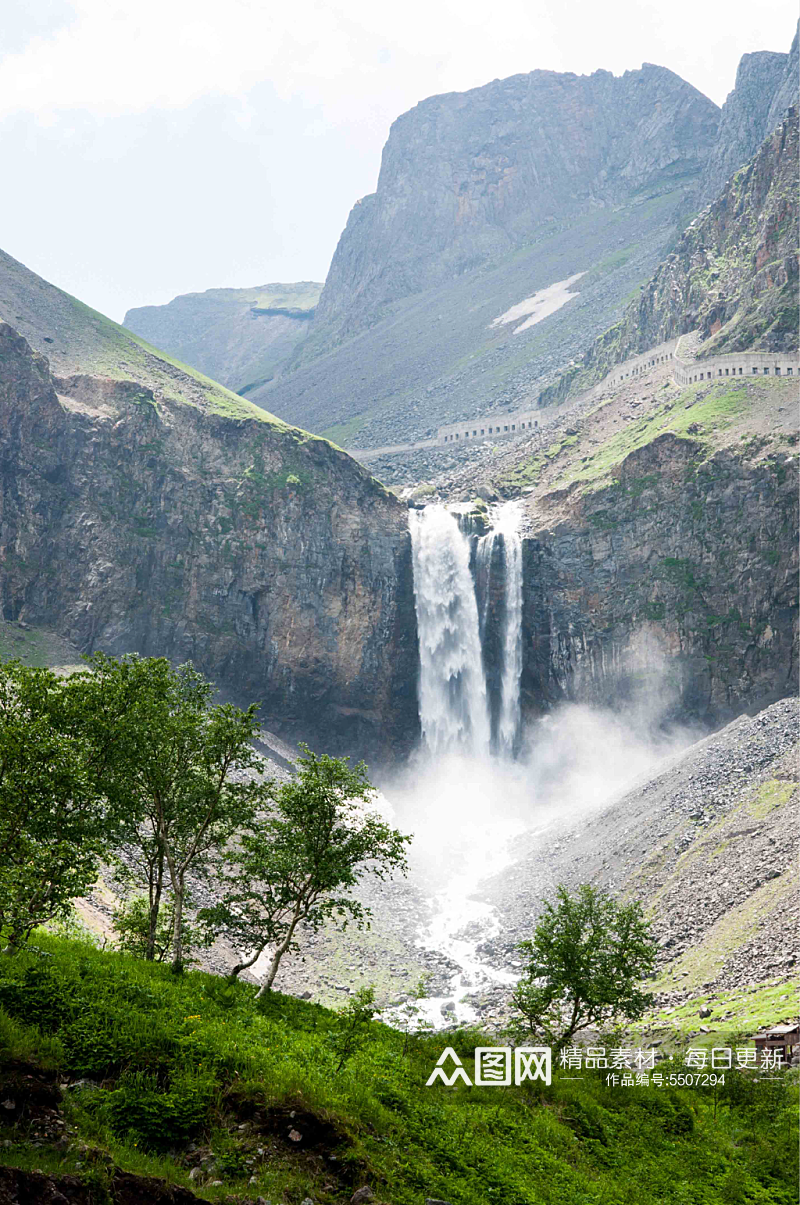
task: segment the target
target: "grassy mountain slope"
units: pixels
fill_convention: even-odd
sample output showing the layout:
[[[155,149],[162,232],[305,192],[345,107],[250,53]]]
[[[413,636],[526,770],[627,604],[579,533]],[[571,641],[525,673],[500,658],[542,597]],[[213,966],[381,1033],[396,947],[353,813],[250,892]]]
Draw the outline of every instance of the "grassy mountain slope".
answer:
[[[466,272],[420,293],[394,301],[373,325],[307,362],[291,366],[270,386],[248,393],[248,398],[345,446],[364,447],[407,442],[430,435],[438,425],[465,415],[520,405],[614,321],[638,286],[651,274],[676,235],[675,215],[684,194],[677,189],[618,207],[597,209],[572,221],[554,220],[539,229],[529,243],[472,272]],[[515,332],[515,324],[494,324],[511,306],[581,271],[586,274],[574,285],[577,295],[564,306],[525,331]]]
[[[86,375],[120,381],[136,381],[168,400],[232,418],[256,419],[286,427],[265,410],[249,403],[221,385],[178,361],[41,278],[0,250],[0,318],[24,336],[31,347],[47,356],[54,374],[65,379]]]
[[[468,1205],[722,1205],[733,1200],[790,1205],[796,1179],[796,1142],[789,1082],[757,1090],[741,1076],[729,1075],[726,1090],[605,1086],[602,1072],[556,1072],[552,1086],[425,1088],[425,1083],[446,1042],[439,1035],[407,1041],[401,1034],[373,1022],[360,1049],[341,1058],[342,1021],[328,1010],[275,993],[257,1010],[251,988],[191,972],[176,980],[165,968],[42,935],[36,949],[0,963],[0,1075],[14,1102],[3,1111],[0,1165],[42,1169],[72,1192],[76,1203],[81,1183],[93,1186],[94,1202],[168,1199],[152,1180],[148,1196],[122,1196],[119,1168],[172,1183],[176,1200],[280,1201],[295,1205],[308,1198],[320,1205],[345,1203],[360,1185],[369,1185],[385,1205],[421,1205],[427,1198]],[[470,1075],[477,1034],[448,1034]],[[56,1082],[76,1084],[61,1095]]]
[[[257,288],[237,289],[218,289],[178,296],[167,305],[142,307],[128,311],[123,322],[125,327],[238,392],[245,393],[268,382],[307,334],[322,287],[321,283],[301,282],[296,284],[268,284]]]
[[[643,900],[659,940],[658,1010],[648,1024],[668,1030],[671,1011],[681,1009],[696,1038],[700,1033],[699,1009],[713,1001],[706,1027],[717,1032],[745,1022],[739,1006],[746,1003],[747,990],[762,985],[769,998],[765,1024],[790,1019],[797,1000],[798,972],[796,949],[782,937],[797,930],[798,916],[797,821],[798,817],[797,700],[783,699],[754,716],[743,715],[724,728],[691,745],[595,815],[585,813],[577,823],[565,814],[531,844],[531,852],[515,867],[516,874],[498,878],[493,891],[512,937],[523,939],[542,895],[549,896],[560,881],[573,887],[586,881],[615,895]]]

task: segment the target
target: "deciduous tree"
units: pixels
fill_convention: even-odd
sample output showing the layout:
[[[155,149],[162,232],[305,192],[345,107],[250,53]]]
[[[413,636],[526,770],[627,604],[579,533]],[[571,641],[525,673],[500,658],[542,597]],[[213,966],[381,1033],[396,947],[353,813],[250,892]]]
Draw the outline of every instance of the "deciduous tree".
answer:
[[[92,742],[79,724],[75,696],[71,683],[47,669],[26,667],[17,662],[0,663],[0,930],[10,953],[24,943],[35,927],[67,915],[71,901],[86,892],[97,876],[99,858],[113,840],[116,821],[101,788],[105,748]]]
[[[511,1000],[530,1033],[560,1051],[582,1027],[606,1025],[613,1018],[632,1020],[641,1016],[651,1000],[641,983],[654,969],[656,943],[638,902],[622,903],[586,884],[572,897],[563,885],[558,887],[556,904],[546,903],[531,940],[519,945],[528,960],[525,972]]]
[[[115,799],[125,801],[127,814],[143,818],[137,835],[138,863],[148,890],[149,917],[146,957],[154,957],[158,920],[165,879],[168,875],[173,905],[172,968],[182,970],[187,877],[206,874],[238,827],[251,821],[264,792],[260,781],[263,763],[251,743],[258,732],[256,703],[244,711],[230,704],[211,704],[213,686],[189,664],[174,669],[166,659],[128,656],[118,659],[96,654],[89,662],[99,697],[124,695],[130,703],[122,720],[115,723],[118,754],[108,773],[109,790]]]
[[[270,991],[285,952],[298,948],[297,933],[301,927],[315,931],[331,917],[344,929],[352,919],[360,927],[368,923],[369,911],[352,895],[352,890],[366,874],[383,880],[396,872],[406,873],[406,847],[411,838],[388,825],[373,808],[374,793],[363,762],[351,768],[346,760],[312,753],[303,745],[304,755],[298,759],[299,773],[286,783],[269,785],[270,808],[241,833],[234,847],[227,851],[223,876],[226,888],[223,900],[217,907],[201,910],[199,916],[214,932],[224,931],[247,955],[232,968],[231,979],[254,964],[268,945],[273,947],[270,966],[258,995]]]

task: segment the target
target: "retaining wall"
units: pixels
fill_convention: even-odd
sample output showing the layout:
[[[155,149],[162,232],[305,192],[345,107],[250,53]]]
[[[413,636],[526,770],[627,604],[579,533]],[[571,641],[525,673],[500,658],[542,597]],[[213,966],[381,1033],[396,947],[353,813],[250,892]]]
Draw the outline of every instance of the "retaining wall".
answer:
[[[797,377],[800,373],[800,358],[797,354],[761,353],[742,352],[691,362],[682,360],[676,356],[674,361],[673,376],[676,384],[683,385],[729,377],[741,378],[759,376],[790,376]]]

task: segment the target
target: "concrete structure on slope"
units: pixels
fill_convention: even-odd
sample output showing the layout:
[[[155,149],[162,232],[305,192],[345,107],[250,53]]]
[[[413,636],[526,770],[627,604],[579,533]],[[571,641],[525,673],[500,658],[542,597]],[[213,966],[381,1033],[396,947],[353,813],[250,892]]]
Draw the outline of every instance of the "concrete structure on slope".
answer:
[[[594,396],[599,397],[609,389],[642,375],[657,365],[670,363],[673,380],[680,386],[728,378],[744,379],[752,376],[800,377],[800,359],[797,353],[770,353],[752,352],[732,353],[704,360],[681,356],[682,336],[653,348],[618,365],[599,383],[575,400],[576,404]],[[349,454],[362,461],[406,451],[445,446],[458,447],[487,440],[512,439],[534,430],[548,426],[561,411],[554,408],[535,408],[512,412],[492,412],[481,418],[474,418],[438,427],[436,437],[414,444],[359,450],[348,450]]]

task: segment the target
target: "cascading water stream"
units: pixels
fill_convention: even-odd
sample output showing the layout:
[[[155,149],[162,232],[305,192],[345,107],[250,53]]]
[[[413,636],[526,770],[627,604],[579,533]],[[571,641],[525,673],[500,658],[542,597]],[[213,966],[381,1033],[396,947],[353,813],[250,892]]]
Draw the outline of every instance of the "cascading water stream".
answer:
[[[504,657],[502,703],[498,729],[498,740],[501,752],[509,755],[513,753],[520,726],[521,715],[520,698],[520,682],[522,670],[522,543],[519,531],[519,508],[514,502],[499,511],[495,530],[503,536],[505,556],[505,586],[506,608],[503,639]]]
[[[519,686],[522,657],[522,550],[517,506],[510,504],[495,509],[493,529],[477,542],[475,568],[481,587],[477,592],[470,565],[473,536],[461,530],[456,517],[440,505],[410,512],[415,597],[420,657],[419,710],[424,749],[416,767],[416,787],[407,806],[413,811],[417,868],[431,883],[432,920],[419,939],[422,946],[445,955],[461,969],[452,979],[448,995],[429,1000],[424,1011],[435,1026],[449,1017],[466,1023],[477,1017],[466,996],[513,982],[513,976],[486,963],[475,947],[499,933],[499,919],[493,906],[474,898],[481,880],[509,864],[511,843],[523,825],[507,813],[508,794],[519,790],[519,769],[512,762],[520,721]],[[489,627],[497,654],[493,663],[501,681],[490,708],[482,642]]]
[[[503,613],[501,647],[502,660],[500,686],[500,700],[496,723],[496,750],[501,757],[509,757],[513,755],[520,726],[520,681],[522,669],[522,543],[519,531],[520,517],[518,504],[512,502],[499,507],[492,515],[493,525],[491,530],[479,540],[476,561],[479,576],[483,581],[484,599],[481,621],[481,634],[485,639],[489,610],[489,600],[492,589],[492,574],[497,561],[495,550],[499,546],[502,575]]]
[[[490,731],[482,659],[477,606],[471,573],[469,543],[462,534],[453,515],[443,507],[438,506],[410,512],[415,600],[419,638],[420,664],[419,709],[423,739],[430,753],[435,756],[466,749],[479,757],[488,754]]]

